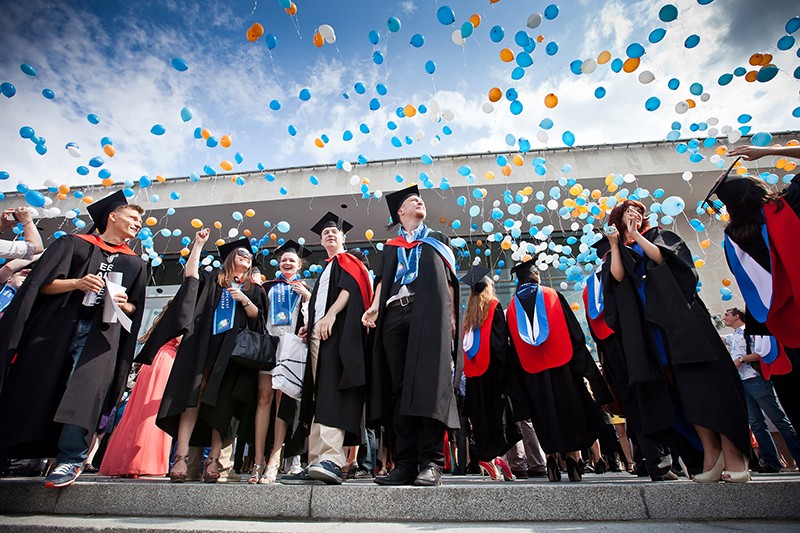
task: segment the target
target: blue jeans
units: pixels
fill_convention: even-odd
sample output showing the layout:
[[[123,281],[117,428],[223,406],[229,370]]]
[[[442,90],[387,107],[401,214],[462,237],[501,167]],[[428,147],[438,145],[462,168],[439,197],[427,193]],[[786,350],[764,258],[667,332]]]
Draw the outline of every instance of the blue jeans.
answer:
[[[80,426],[65,423],[58,442],[59,452],[57,459],[57,463],[81,463],[85,461],[88,454],[88,447],[86,443],[87,430]],[[68,351],[68,355],[72,360],[72,368],[67,383],[71,380],[76,368],[92,327],[92,320],[78,320]]]
[[[747,402],[749,422],[752,431],[759,445],[760,453],[766,465],[775,468],[781,467],[774,442],[769,432],[764,416],[765,413],[777,428],[783,437],[790,453],[796,461],[800,460],[800,439],[790,422],[778,403],[772,384],[759,376],[742,381]]]

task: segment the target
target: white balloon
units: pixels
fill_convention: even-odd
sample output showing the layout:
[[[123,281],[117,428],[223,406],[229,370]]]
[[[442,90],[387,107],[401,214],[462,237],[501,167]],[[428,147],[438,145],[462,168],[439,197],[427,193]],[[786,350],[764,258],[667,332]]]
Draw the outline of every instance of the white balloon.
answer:
[[[374,196],[377,200],[378,199],[382,198],[383,194],[381,190],[377,190],[374,192]]]
[[[571,231],[576,231],[580,228],[580,224],[577,222],[573,222],[570,227],[571,227]]]
[[[79,158],[81,157],[82,153],[80,149],[78,144],[73,142],[69,142],[71,143],[67,143],[66,148],[68,152],[72,157]]]
[[[326,43],[331,44],[335,42],[336,38],[334,29],[329,24],[324,24],[318,27],[318,31],[325,41]]]
[[[636,177],[632,174],[628,173],[623,176],[623,181],[626,183],[632,183],[636,181]]]
[[[228,237],[231,238],[238,236],[239,232],[240,231],[236,228],[231,228],[228,233]]]
[[[484,113],[490,114],[494,111],[494,107],[491,102],[484,102],[482,106],[482,109]]]
[[[527,20],[527,26],[532,29],[537,28],[541,24],[542,20],[542,15],[539,13],[532,13]]]
[[[640,83],[644,84],[648,84],[652,82],[655,78],[654,74],[650,71],[649,70],[645,70],[641,72],[640,72],[638,76],[638,79]]]
[[[710,98],[711,97],[709,93],[703,93],[702,95],[701,93],[700,100],[703,102],[707,102]]]
[[[547,208],[550,210],[556,210],[558,207],[558,201],[557,201],[553,199],[549,200],[547,204]]]
[[[457,45],[462,46],[466,43],[466,39],[463,38],[461,34],[461,30],[459,29],[455,29],[457,30],[454,30],[451,36],[453,43]]]
[[[692,179],[693,175],[694,174],[690,171],[686,171],[682,173],[682,177],[683,181],[688,182]]]
[[[676,104],[675,109],[676,113],[680,114],[684,114],[688,111],[689,107],[688,103],[684,101],[681,101]]]
[[[422,140],[425,136],[425,132],[421,129],[419,129],[415,132],[414,136],[414,140],[418,142]]]
[[[719,133],[717,129],[718,128],[710,127],[707,132],[707,136],[712,138],[717,137]]]
[[[44,204],[45,206],[49,206],[52,205],[53,201],[52,198],[46,196],[44,199]]]
[[[361,180],[361,179],[357,174],[356,176],[355,174],[351,176],[349,181],[351,185],[358,185],[358,184]]]
[[[498,200],[494,200],[493,203],[493,207],[496,208],[500,206],[500,201]]]
[[[442,113],[442,117],[447,121],[451,121],[454,120],[455,116],[454,112],[452,110],[448,109]]]
[[[543,130],[541,130],[537,132],[537,139],[542,143],[547,143],[549,138],[549,136],[547,132]]]
[[[349,161],[345,161],[342,165],[342,169],[347,172],[350,172],[352,169],[352,165]]]
[[[715,117],[711,117],[706,121],[709,126],[716,126],[718,123],[718,119]]]
[[[44,181],[44,185],[49,188],[52,187],[58,187],[58,183],[54,182],[56,181],[52,179],[47,179]]]
[[[430,143],[431,146],[434,147],[438,146],[440,142],[440,139],[437,137],[433,137],[435,138],[431,138]]]
[[[728,135],[728,139],[730,143],[735,143],[741,139],[742,135],[741,131],[737,129],[732,129],[730,133]]]
[[[590,58],[583,61],[580,68],[581,72],[585,74],[590,74],[595,71],[597,67],[597,63],[595,59]]]
[[[429,109],[433,114],[438,113],[441,109],[440,105],[438,101],[434,99],[432,99],[429,103]]]
[[[724,135],[728,135],[732,129],[733,128],[729,125],[726,125],[721,128],[721,133]]]

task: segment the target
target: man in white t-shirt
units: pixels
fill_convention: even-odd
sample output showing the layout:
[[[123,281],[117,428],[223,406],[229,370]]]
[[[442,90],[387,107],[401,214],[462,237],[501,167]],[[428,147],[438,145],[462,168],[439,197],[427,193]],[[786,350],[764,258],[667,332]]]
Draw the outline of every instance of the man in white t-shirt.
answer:
[[[0,233],[15,226],[17,223],[21,223],[24,240],[0,240],[0,258],[13,259],[31,259],[37,254],[41,253],[44,249],[41,237],[32,219],[33,212],[27,208],[23,207],[4,210],[0,219]]]

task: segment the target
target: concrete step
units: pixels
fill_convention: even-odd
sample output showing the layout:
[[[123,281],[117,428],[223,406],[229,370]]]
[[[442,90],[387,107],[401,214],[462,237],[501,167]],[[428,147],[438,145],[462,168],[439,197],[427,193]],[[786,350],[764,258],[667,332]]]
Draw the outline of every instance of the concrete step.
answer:
[[[62,489],[43,489],[41,479],[13,478],[0,481],[0,515],[86,515],[138,517],[303,521],[310,520],[360,522],[497,522],[679,520],[800,520],[800,474],[754,475],[754,481],[746,484],[699,484],[686,480],[655,483],[623,473],[599,475],[587,474],[582,483],[552,483],[538,479],[509,482],[494,482],[475,477],[445,477],[442,487],[380,487],[367,480],[349,481],[341,486],[250,485],[246,483],[206,484],[197,483],[171,484],[165,478],[125,480],[84,475],[72,486]]]

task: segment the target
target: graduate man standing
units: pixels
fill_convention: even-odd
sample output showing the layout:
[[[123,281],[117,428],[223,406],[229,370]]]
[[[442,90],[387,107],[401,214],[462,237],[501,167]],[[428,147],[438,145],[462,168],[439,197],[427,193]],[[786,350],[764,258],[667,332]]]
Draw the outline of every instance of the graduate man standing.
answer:
[[[309,303],[309,328],[302,327],[298,335],[307,337],[309,350],[300,409],[300,422],[311,429],[308,439],[308,468],[300,473],[281,477],[281,484],[341,484],[341,468],[346,460],[342,446],[360,444],[366,382],[367,329],[361,325],[361,318],[372,297],[372,288],[369,273],[363,263],[344,249],[345,234],[352,228],[351,224],[329,211],[311,230],[318,234],[328,256],[327,263],[314,288]]]
[[[58,464],[45,480],[45,487],[62,487],[73,483],[81,473],[90,442],[104,415],[108,415],[125,388],[144,307],[146,280],[145,263],[125,243],[141,230],[142,207],[128,204],[123,193],[119,191],[87,207],[98,233],[62,236],[49,246],[7,309],[0,323],[0,455],[18,458],[57,457]]]
[[[401,223],[398,236],[385,244],[380,266],[377,271],[375,298],[363,317],[364,326],[377,327],[373,352],[368,407],[369,421],[392,426],[394,468],[388,475],[376,477],[375,482],[381,485],[404,485],[433,486],[441,484],[441,472],[444,465],[443,445],[446,428],[459,428],[453,379],[460,379],[460,342],[454,342],[458,330],[459,293],[453,253],[446,236],[425,226],[426,207],[415,185],[386,196],[393,226]]]

